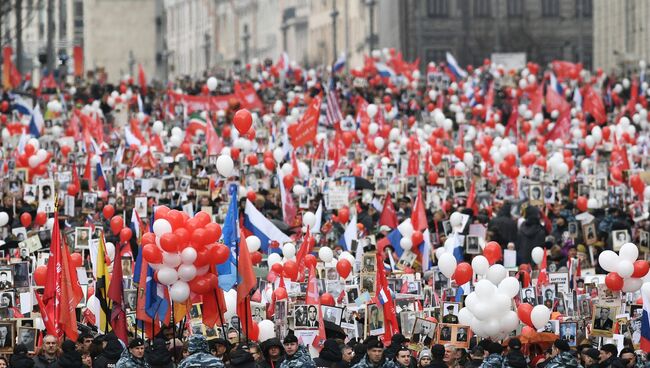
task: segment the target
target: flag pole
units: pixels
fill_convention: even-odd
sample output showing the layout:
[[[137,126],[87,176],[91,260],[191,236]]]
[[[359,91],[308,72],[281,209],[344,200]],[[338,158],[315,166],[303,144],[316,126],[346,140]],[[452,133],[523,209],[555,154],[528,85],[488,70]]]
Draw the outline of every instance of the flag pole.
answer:
[[[174,305],[174,301],[172,298],[171,303],[171,321],[173,334],[173,338],[172,343],[175,350],[175,341],[177,337],[176,334],[176,330],[175,315],[174,311],[175,311]],[[173,359],[173,360],[175,364],[177,363],[175,351],[174,350]]]
[[[222,314],[218,296],[216,290],[217,289],[213,289],[214,295],[215,293],[215,298],[217,306],[217,308],[221,322],[221,327],[222,333],[225,339],[227,337],[224,325],[225,325],[224,315]]]

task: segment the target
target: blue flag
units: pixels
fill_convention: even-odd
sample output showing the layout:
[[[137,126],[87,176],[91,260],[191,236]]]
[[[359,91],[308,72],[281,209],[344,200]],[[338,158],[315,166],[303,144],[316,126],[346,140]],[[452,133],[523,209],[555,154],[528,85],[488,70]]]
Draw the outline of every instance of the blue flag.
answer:
[[[226,262],[217,266],[219,282],[219,287],[225,291],[228,291],[233,288],[236,283],[237,279],[236,248],[239,242],[238,213],[238,207],[237,194],[238,190],[236,184],[231,184],[229,188],[229,193],[231,198],[228,210],[222,230],[222,235],[223,243],[230,249],[230,257]]]

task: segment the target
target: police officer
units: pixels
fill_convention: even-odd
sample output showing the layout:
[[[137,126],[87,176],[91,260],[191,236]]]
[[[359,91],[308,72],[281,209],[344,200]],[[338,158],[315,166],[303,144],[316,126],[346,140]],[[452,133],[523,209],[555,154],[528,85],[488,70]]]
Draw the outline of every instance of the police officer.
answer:
[[[285,360],[281,363],[280,368],[315,368],[315,364],[305,346],[299,345],[297,337],[291,332],[284,338],[283,343],[286,355]]]
[[[216,357],[210,354],[208,343],[206,339],[203,335],[193,335],[189,337],[188,346],[188,351],[190,355],[183,360],[179,365],[178,368],[191,368],[195,367],[216,368],[223,368],[225,367],[222,361]]]
[[[353,368],[398,368],[396,363],[392,360],[388,360],[383,357],[384,347],[383,343],[375,336],[372,336],[365,340],[366,349],[366,353],[359,363],[353,366]]]
[[[129,343],[128,347],[128,351],[125,351],[115,366],[115,368],[149,368],[148,364],[144,358],[145,351],[143,339],[139,338],[135,338]]]

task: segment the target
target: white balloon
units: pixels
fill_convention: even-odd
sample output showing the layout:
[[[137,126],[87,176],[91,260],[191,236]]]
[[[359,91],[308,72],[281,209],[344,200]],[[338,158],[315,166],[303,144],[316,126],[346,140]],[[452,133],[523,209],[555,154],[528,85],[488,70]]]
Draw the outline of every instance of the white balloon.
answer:
[[[185,302],[189,298],[190,294],[190,290],[189,286],[186,282],[182,281],[176,281],[171,287],[169,291],[170,296],[173,301],[178,302]]]
[[[494,297],[495,293],[496,293],[497,289],[490,281],[486,279],[482,279],[477,282],[475,286],[475,291],[478,297],[483,300],[488,300]]]
[[[520,287],[519,281],[513,277],[507,277],[499,283],[498,290],[499,292],[509,297],[510,298],[514,298],[519,293]]]
[[[40,148],[40,144],[38,140],[39,139],[34,138],[30,138],[27,143],[28,145],[32,145],[35,149],[36,150],[38,150]]]
[[[479,299],[475,292],[471,292],[465,299],[464,305],[473,313],[479,301]]]
[[[650,282],[644,282],[641,288],[641,294],[644,296],[648,298],[650,298]]]
[[[323,262],[327,263],[333,260],[333,252],[331,248],[325,247],[321,247],[318,253],[319,257]]]
[[[484,332],[487,336],[494,336],[500,332],[500,328],[501,328],[499,321],[495,319],[491,319],[489,320],[484,322],[482,327]]]
[[[295,184],[293,188],[293,193],[297,196],[301,196],[305,194],[306,193],[306,189],[303,185],[297,184]]]
[[[627,278],[631,276],[634,272],[634,267],[632,262],[628,260],[624,259],[621,259],[618,264],[617,267],[617,273],[623,278]]]
[[[457,227],[462,225],[462,221],[463,217],[461,213],[459,212],[455,212],[451,214],[450,219],[450,223],[452,227]]]
[[[486,275],[487,279],[493,283],[494,285],[498,285],[501,281],[507,277],[507,272],[503,265],[499,264],[493,264],[488,270]]]
[[[261,241],[257,236],[253,235],[246,237],[246,241],[249,252],[255,252],[259,250],[261,246]]]
[[[284,152],[282,148],[278,147],[276,148],[275,148],[273,152],[273,156],[276,162],[279,163],[283,160],[284,156]]]
[[[217,160],[216,166],[219,173],[221,175],[227,178],[228,177],[232,176],[233,169],[234,167],[234,163],[231,157],[227,155],[220,155]]]
[[[237,303],[237,292],[235,287],[227,292],[224,293],[224,297],[226,302],[226,311],[224,312],[224,316],[225,320],[229,321],[230,320],[232,316],[236,315]]]
[[[446,249],[444,247],[440,247],[435,249],[435,255],[436,259],[440,259],[445,252],[446,254]]]
[[[7,213],[5,212],[0,212],[0,227],[7,225],[9,218]]]
[[[410,251],[412,247],[412,242],[410,238],[403,237],[400,241],[400,246],[403,250],[408,251]]]
[[[170,223],[165,219],[159,219],[154,221],[153,228],[154,233],[157,237],[161,237],[163,235],[172,231],[172,227]]]
[[[466,307],[463,307],[458,313],[458,319],[460,324],[463,325],[470,325],[474,316],[473,315],[471,311]]]
[[[261,343],[272,338],[275,338],[275,326],[273,322],[269,320],[266,319],[259,322],[258,325],[259,332],[258,337],[258,341]]]
[[[152,130],[153,132],[158,135],[163,131],[164,127],[163,121],[157,120],[153,123]]]
[[[517,313],[513,311],[508,311],[500,318],[501,331],[508,332],[515,330],[518,327],[519,323],[519,319]]]
[[[267,265],[269,266],[269,270],[274,264],[281,262],[282,257],[277,253],[270,253],[267,259]]]
[[[377,105],[373,104],[369,104],[367,107],[367,112],[368,116],[372,119],[377,114],[378,110],[378,109]]]
[[[540,247],[534,247],[531,253],[532,260],[538,265],[542,262],[544,256],[544,252],[542,248]]]
[[[33,155],[28,158],[28,164],[30,168],[36,168],[39,164],[40,163],[39,158],[35,155]]]
[[[218,83],[217,79],[214,77],[212,77],[208,78],[206,85],[210,91],[215,91],[217,87]]]
[[[179,279],[185,282],[189,282],[189,281],[193,280],[197,273],[197,271],[196,267],[192,264],[183,264],[178,267],[178,275]]]
[[[535,328],[539,330],[544,327],[550,318],[550,310],[546,306],[542,305],[537,305],[532,309],[531,314],[531,320]]]
[[[644,199],[647,200],[645,201],[650,200],[650,186],[646,186],[643,193],[644,193]]]
[[[483,337],[489,337],[489,336],[485,334],[485,332],[483,328],[483,322],[477,318],[475,317],[470,325],[470,327],[474,333],[478,336]]]
[[[379,150],[383,149],[385,142],[383,137],[379,136],[377,136],[376,138],[375,136],[374,143],[375,147]]]
[[[375,135],[378,131],[379,127],[380,126],[376,123],[373,122],[369,124],[368,131],[369,135]]]
[[[344,259],[348,260],[351,264],[354,264],[355,260],[355,258],[352,254],[347,251],[344,251],[340,254],[339,259]]]
[[[167,286],[171,285],[178,280],[178,275],[177,271],[173,268],[171,267],[163,266],[158,270],[157,274],[157,278],[160,283]]]
[[[302,219],[304,225],[309,227],[312,228],[314,227],[316,220],[315,214],[312,212],[308,211],[303,214]]]
[[[408,220],[397,226],[397,228],[403,237],[410,238],[412,237],[414,230],[414,229],[410,220]]]
[[[639,254],[638,249],[636,245],[632,243],[625,243],[621,248],[619,251],[619,258],[625,260],[632,262],[636,261],[638,257]],[[621,275],[623,277],[627,277],[622,275]]]
[[[473,271],[478,275],[485,275],[487,272],[489,268],[489,263],[487,259],[483,256],[482,255],[478,255],[473,258],[471,264]]]
[[[448,279],[452,276],[455,271],[457,265],[457,261],[455,257],[450,253],[445,253],[439,258],[438,265],[440,270]]]
[[[181,253],[181,259],[182,263],[187,264],[193,264],[196,259],[198,255],[196,251],[193,247],[188,247],[184,249],[183,249]]]
[[[612,272],[616,272],[619,261],[619,256],[614,252],[610,250],[605,250],[600,254],[598,259],[598,263],[605,271]]]
[[[594,198],[589,198],[587,204],[588,209],[596,209],[600,206],[598,206],[598,201]]]
[[[113,243],[111,242],[106,242],[105,245],[106,253],[111,261],[115,260],[114,259],[115,253],[115,247]]]
[[[290,243],[285,243],[282,248],[282,252],[285,258],[291,258],[295,256],[296,254],[296,249],[295,244],[288,242]]]
[[[483,301],[478,301],[472,311],[475,317],[483,321],[488,320],[491,316],[492,312],[490,307],[491,303]]]
[[[511,309],[512,303],[512,297],[510,297],[502,293],[497,291],[497,292],[494,297],[494,303],[493,303],[496,307],[496,315],[495,313],[493,317],[498,318],[502,315],[503,312]]]
[[[624,285],[622,291],[627,292],[634,292],[638,291],[641,287],[643,283],[643,279],[639,278],[633,278],[629,277],[631,278],[625,278],[624,281]]]

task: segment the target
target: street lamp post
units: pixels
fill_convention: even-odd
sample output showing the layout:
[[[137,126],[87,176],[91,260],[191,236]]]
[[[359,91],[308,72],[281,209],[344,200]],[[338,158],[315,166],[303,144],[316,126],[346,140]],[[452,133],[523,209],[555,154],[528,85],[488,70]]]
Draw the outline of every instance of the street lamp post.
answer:
[[[330,15],[332,19],[332,34],[333,60],[336,60],[337,56],[337,28],[336,20],[339,13],[336,7],[336,1],[338,0],[332,0],[332,10],[330,14]]]
[[[368,6],[369,12],[369,51],[371,54],[374,49],[374,8],[376,4],[376,0],[366,0],[366,6]]]
[[[251,37],[251,36],[248,29],[248,25],[244,25],[244,30],[242,38],[244,46],[244,63],[248,63],[249,53],[249,41]]]
[[[203,44],[205,55],[205,68],[206,72],[208,72],[210,68],[210,42],[211,38],[209,33],[206,32],[204,35],[204,46]]]

